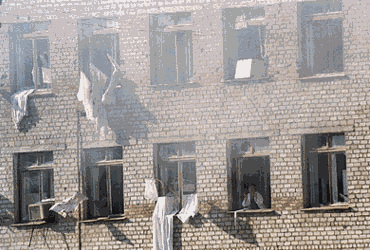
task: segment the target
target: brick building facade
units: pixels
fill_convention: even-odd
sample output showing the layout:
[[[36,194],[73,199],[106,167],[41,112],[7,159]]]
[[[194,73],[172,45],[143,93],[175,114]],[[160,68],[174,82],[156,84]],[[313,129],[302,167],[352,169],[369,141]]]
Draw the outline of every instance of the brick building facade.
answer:
[[[155,203],[144,198],[145,179],[160,179],[160,193],[165,194],[172,186],[179,194],[187,189],[198,194],[199,213],[187,223],[174,219],[173,249],[370,249],[369,132],[369,87],[368,79],[370,2],[345,0],[287,1],[209,1],[201,0],[179,1],[65,1],[61,0],[25,1],[5,1],[0,6],[1,19],[0,40],[0,117],[0,249],[152,249],[152,216]],[[110,95],[110,101],[102,105],[107,118],[103,133],[87,116],[77,94],[83,72],[90,80],[94,73],[93,64],[106,75],[112,74],[105,57],[108,52],[124,74],[120,85]],[[81,205],[81,214],[75,213],[64,218],[58,215],[54,222],[31,221],[28,206],[40,200],[54,198],[58,203],[80,190],[90,198]],[[12,117],[12,94],[29,87],[37,89],[28,97],[28,113],[16,129]],[[263,198],[265,208],[239,213],[235,220],[233,212],[241,207],[242,196],[252,181]],[[178,160],[168,161],[163,152],[173,155]],[[252,67],[247,73],[239,68],[244,65]],[[50,71],[51,82],[47,82],[46,70]],[[183,175],[184,183],[173,181]],[[46,68],[39,74],[33,72]]]

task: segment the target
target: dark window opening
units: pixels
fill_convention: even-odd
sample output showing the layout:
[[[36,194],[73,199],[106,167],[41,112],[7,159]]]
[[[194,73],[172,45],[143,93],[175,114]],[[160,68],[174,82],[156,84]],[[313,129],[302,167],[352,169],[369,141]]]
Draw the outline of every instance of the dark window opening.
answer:
[[[28,221],[31,219],[29,213],[29,206],[38,203],[42,203],[54,197],[54,187],[53,170],[50,165],[53,161],[53,152],[37,152],[35,153],[26,153],[18,154],[18,178],[19,183],[18,187],[19,195],[19,215],[20,221]]]
[[[157,170],[157,177],[159,181],[158,187],[159,187],[159,196],[176,196],[180,204],[184,205],[189,195],[196,194],[197,189],[196,187],[197,179],[196,175],[195,152],[195,144],[192,142],[184,142],[186,143],[158,144],[158,153],[157,162],[158,166]]]
[[[344,202],[348,202],[347,174],[346,165],[346,157],[344,152],[345,140],[345,136],[340,134],[328,134],[324,135],[305,135],[305,147],[306,161],[304,171],[305,205],[305,207],[317,207]]]
[[[265,65],[267,64],[267,59],[265,51],[265,26],[257,23],[247,23],[253,19],[263,19],[265,15],[265,11],[263,7],[245,8],[231,9],[223,9],[223,34],[225,75],[224,76],[226,80],[241,78],[249,78],[253,76],[257,77],[263,77],[266,73]],[[249,73],[241,73],[237,71],[247,72]],[[249,62],[245,60],[249,58]]]
[[[319,74],[343,72],[344,68],[343,61],[343,34],[342,30],[343,22],[341,18],[315,18],[315,15],[331,12],[341,11],[341,1],[324,1],[307,2],[299,3],[298,6],[298,20],[300,20],[300,33],[301,31],[300,44],[301,50],[299,64],[299,72],[301,77]]]
[[[151,74],[152,84],[178,84],[191,82],[193,73],[192,52],[192,31],[184,29],[176,31],[173,27],[186,24],[191,24],[191,13],[174,13],[172,14],[168,14],[152,15],[150,18],[150,39],[151,61]]]

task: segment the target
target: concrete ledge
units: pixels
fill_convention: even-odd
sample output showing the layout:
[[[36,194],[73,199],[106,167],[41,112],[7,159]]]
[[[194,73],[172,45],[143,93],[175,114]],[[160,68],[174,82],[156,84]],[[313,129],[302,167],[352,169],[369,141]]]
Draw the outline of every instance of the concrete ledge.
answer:
[[[31,222],[21,223],[11,224],[12,227],[21,227],[36,226],[47,224],[47,222],[45,221],[33,221]]]
[[[351,208],[349,204],[342,204],[338,205],[332,205],[320,207],[315,207],[299,209],[302,211],[306,212],[323,211],[340,210],[350,210]]]
[[[91,223],[107,221],[118,221],[127,219],[127,217],[123,215],[122,216],[110,217],[101,217],[92,219],[84,220],[80,221],[80,223]]]
[[[254,214],[269,213],[273,213],[276,211],[272,209],[246,209],[244,210],[229,211],[226,213],[230,213],[234,214],[236,212],[239,214]]]
[[[66,150],[67,147],[65,143],[60,143],[62,144],[46,144],[30,146],[23,146],[17,147],[5,148],[3,152],[6,153],[19,153],[34,152],[47,151]]]
[[[287,134],[295,135],[298,134],[311,134],[330,133],[334,133],[349,132],[353,132],[355,129],[353,125],[348,125],[350,126],[337,126],[329,127],[311,128],[292,129],[287,130]]]

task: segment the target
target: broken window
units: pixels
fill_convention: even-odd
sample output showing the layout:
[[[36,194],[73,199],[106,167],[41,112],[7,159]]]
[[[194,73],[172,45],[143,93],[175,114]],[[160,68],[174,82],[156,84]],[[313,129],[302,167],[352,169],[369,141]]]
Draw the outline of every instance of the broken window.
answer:
[[[243,208],[258,209],[271,207],[270,180],[270,160],[269,153],[270,155],[269,138],[254,138],[252,139],[239,139],[230,141],[231,167],[231,209],[235,210]]]
[[[81,63],[80,65],[81,69],[91,81],[92,77],[97,75],[97,72],[102,72],[107,80],[112,74],[112,67],[107,55],[111,57],[114,62],[120,63],[119,45],[118,24],[115,18],[110,19],[106,18],[93,18],[80,21],[79,24],[79,58]]]
[[[305,135],[304,137],[305,159],[303,181],[305,193],[304,202],[305,207],[316,207],[323,206],[340,202],[348,202],[347,175],[346,166],[345,143],[345,134],[321,134],[319,135]]]
[[[158,167],[157,170],[157,177],[159,181],[159,196],[174,196],[178,198],[179,204],[184,204],[187,195],[196,194],[196,185],[197,181],[196,174],[195,151],[195,142],[184,142],[182,143],[159,144],[157,148],[158,155],[157,160]]]
[[[85,151],[85,156],[84,161],[86,166],[85,171],[85,182],[86,194],[89,199],[87,209],[87,218],[91,218],[104,217],[123,214],[124,210],[123,201],[123,183],[122,154],[122,147],[112,147],[110,148],[101,148],[89,149]]]
[[[335,0],[320,0],[312,2],[313,1],[298,3],[298,20],[300,20],[300,46],[301,50],[299,64],[300,76],[303,77],[318,74],[342,72],[344,70],[343,61],[343,36],[342,32],[343,18],[344,17],[341,11],[341,1]]]
[[[29,206],[33,204],[48,202],[48,200],[54,197],[53,170],[51,165],[53,162],[53,152],[46,152],[24,153],[18,154],[18,174],[19,210],[18,218],[19,217],[21,221],[30,221]]]
[[[10,26],[10,33],[12,41],[11,45],[14,52],[11,56],[12,74],[12,81],[14,82],[15,90],[18,91],[28,89],[40,89],[49,88],[51,84],[50,52],[48,32],[48,28],[51,22],[34,22],[32,23],[18,23]]]
[[[227,80],[247,78],[253,77],[258,78],[265,76],[266,72],[266,66],[267,62],[265,48],[265,30],[264,21],[265,11],[263,7],[245,7],[241,8],[223,9],[223,27],[224,51],[225,79]]]
[[[191,13],[175,13],[171,14],[167,14],[151,15],[150,20],[150,39],[151,61],[151,74],[152,84],[178,84],[191,82],[193,74],[192,55],[192,32],[190,27],[191,25]]]

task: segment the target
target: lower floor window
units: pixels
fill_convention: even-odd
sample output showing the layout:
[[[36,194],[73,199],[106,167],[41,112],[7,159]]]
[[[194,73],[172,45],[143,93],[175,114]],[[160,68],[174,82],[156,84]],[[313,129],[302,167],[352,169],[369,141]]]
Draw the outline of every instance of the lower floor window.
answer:
[[[344,134],[318,134],[314,135],[304,135],[305,163],[303,175],[304,197],[304,203],[305,207],[316,207],[343,202],[348,202],[347,175],[345,147],[346,143]]]
[[[87,218],[105,217],[110,215],[114,215],[123,214],[124,211],[123,206],[123,173],[122,166],[94,166],[92,167],[87,167],[86,172],[86,193],[88,198],[89,198],[87,210]]]
[[[232,209],[234,210],[243,208],[252,209],[259,209],[271,207],[270,180],[270,161],[268,156],[264,156],[262,157],[242,157],[234,158],[232,162]]]

